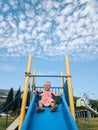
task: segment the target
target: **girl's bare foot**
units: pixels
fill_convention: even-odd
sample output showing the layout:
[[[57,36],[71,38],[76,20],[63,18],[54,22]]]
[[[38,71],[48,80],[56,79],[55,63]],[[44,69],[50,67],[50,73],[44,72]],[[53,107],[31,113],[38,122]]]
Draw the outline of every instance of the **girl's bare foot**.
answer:
[[[55,112],[58,108],[58,105],[55,105],[51,107],[51,112]]]
[[[46,111],[43,109],[45,108],[37,108],[36,112],[39,113]]]

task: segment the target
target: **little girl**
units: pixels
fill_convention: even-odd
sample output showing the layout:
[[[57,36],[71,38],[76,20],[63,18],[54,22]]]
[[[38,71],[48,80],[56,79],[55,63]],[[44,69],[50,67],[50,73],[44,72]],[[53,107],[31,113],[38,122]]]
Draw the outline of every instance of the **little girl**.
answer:
[[[58,97],[56,96],[61,96],[61,94],[57,94],[53,93],[50,89],[51,87],[51,83],[48,81],[44,83],[44,90],[40,91],[36,90],[34,91],[39,94],[43,93],[42,97],[40,101],[38,103],[39,109],[38,107],[36,111],[39,113],[44,111],[43,105],[44,106],[51,106],[51,112],[53,112],[57,110],[58,106],[59,105],[56,105],[54,100],[52,99],[52,95]]]

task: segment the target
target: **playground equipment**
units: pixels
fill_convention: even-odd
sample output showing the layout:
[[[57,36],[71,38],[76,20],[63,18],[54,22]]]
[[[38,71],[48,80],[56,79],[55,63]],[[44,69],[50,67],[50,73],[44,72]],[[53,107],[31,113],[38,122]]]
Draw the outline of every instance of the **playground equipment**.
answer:
[[[77,100],[76,107],[77,107],[81,108],[80,107],[84,108],[89,111],[97,117],[98,117],[98,112],[97,112],[89,106],[85,99],[86,98],[81,98]]]
[[[63,75],[63,72],[60,73],[60,76],[54,75],[36,75],[36,71],[34,71],[33,75],[31,75],[30,70],[31,70],[32,56],[30,55],[28,60],[28,64],[26,73],[26,77],[24,86],[24,90],[22,102],[20,117],[19,125],[18,130],[36,130],[40,129],[47,130],[66,130],[76,130],[78,129],[75,122],[74,104],[72,90],[71,76],[70,74],[69,61],[68,56],[65,57],[66,67],[66,76]],[[45,108],[45,112],[43,113],[38,114],[35,110],[37,106],[36,101],[35,103],[36,98],[36,94],[33,94],[32,99],[32,100],[29,107],[27,112],[25,116],[26,109],[27,95],[27,94],[29,82],[30,77],[33,77],[33,86],[32,84],[33,89],[36,89],[36,77],[60,77],[61,81],[61,88],[63,88],[60,92],[62,91],[63,93],[62,100],[57,111],[53,113],[51,113],[49,108]],[[65,78],[67,79],[65,83],[64,81],[64,77]]]

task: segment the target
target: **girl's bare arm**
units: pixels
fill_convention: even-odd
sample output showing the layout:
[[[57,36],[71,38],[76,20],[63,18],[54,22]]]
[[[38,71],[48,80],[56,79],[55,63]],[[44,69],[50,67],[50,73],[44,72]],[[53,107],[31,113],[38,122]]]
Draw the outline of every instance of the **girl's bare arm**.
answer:
[[[60,96],[61,98],[62,94],[56,94],[52,92],[51,93],[52,95],[56,97]]]
[[[40,94],[44,92],[41,90],[42,91],[34,90],[34,93]]]

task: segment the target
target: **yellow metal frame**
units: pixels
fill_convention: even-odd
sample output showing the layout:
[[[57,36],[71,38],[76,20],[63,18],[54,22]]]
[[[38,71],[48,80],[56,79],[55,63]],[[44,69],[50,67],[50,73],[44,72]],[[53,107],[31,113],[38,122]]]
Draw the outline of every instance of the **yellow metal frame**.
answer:
[[[21,130],[22,124],[24,120],[26,108],[27,99],[28,89],[29,81],[30,77],[30,73],[32,61],[32,55],[29,55],[28,61],[28,65],[27,68],[25,81],[24,86],[24,91],[22,100],[22,104],[21,108],[20,117],[18,130]]]
[[[69,100],[70,110],[74,119],[75,119],[75,116],[74,103],[72,89],[72,84],[70,71],[69,60],[68,56],[65,57],[66,70],[66,74],[68,85],[68,92]]]

